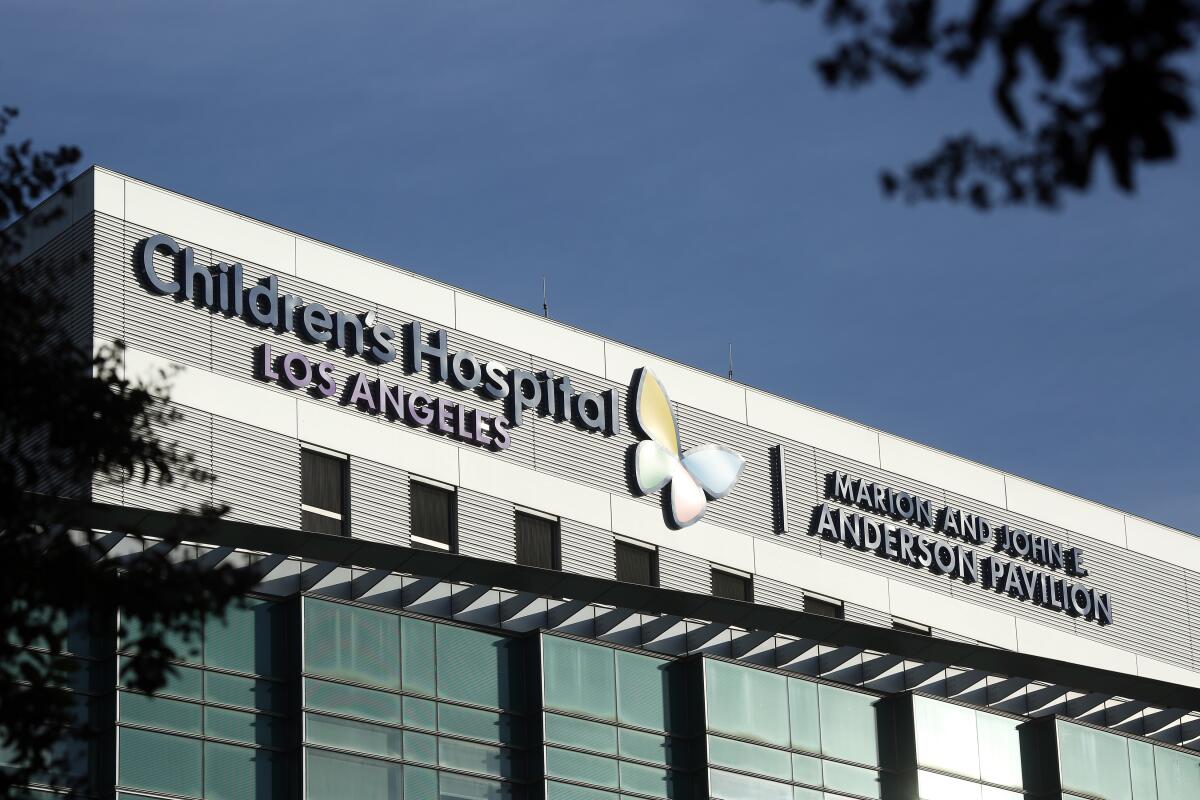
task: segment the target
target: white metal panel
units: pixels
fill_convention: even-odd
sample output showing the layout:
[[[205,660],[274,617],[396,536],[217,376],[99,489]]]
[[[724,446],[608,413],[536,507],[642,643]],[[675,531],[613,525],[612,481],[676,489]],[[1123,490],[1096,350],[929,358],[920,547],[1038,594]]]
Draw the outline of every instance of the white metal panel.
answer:
[[[181,366],[160,356],[129,348],[126,352],[126,374],[132,379],[140,378],[156,379],[162,370],[176,369],[169,382],[169,395],[174,402],[219,415],[292,437],[296,436],[297,402],[293,397],[258,387],[253,384],[199,369]]]
[[[596,375],[604,375],[604,342],[600,338],[551,321],[538,316],[463,292],[456,292],[457,305],[456,314],[458,330],[492,339],[502,332],[505,344],[552,361],[570,365],[573,370],[580,370]]]
[[[1124,515],[1112,509],[1021,478],[1005,475],[1007,508],[1014,512],[1023,514],[1124,547],[1126,543]]]
[[[174,237],[204,242],[207,247],[216,248],[240,258],[266,266],[272,270],[295,274],[295,236],[280,229],[254,221],[233,213],[130,179],[125,180],[125,220]]]
[[[934,449],[887,434],[879,433],[880,464],[883,469],[902,474],[927,483],[1001,507],[1005,505],[1005,490],[1003,473],[982,466]]]
[[[888,579],[872,574],[759,538],[754,540],[756,573],[834,598],[889,612]]]
[[[749,388],[746,392],[747,422],[752,426],[834,453],[846,456],[869,465],[879,466],[879,437],[875,430],[832,415]]]
[[[298,277],[329,286],[364,299],[364,303],[384,305],[445,326],[455,327],[454,292],[450,288],[369,259],[301,237],[296,237],[295,272]],[[360,309],[339,309],[350,312]]]

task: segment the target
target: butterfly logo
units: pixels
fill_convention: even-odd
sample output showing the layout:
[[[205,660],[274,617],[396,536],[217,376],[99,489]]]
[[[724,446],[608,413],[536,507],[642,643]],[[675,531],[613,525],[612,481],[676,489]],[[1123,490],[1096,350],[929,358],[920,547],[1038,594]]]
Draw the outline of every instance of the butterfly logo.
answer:
[[[634,423],[646,439],[638,443],[634,455],[634,471],[638,489],[645,495],[670,485],[668,506],[671,520],[676,528],[686,527],[700,520],[706,511],[708,499],[720,499],[730,492],[739,478],[745,463],[741,455],[723,446],[710,444],[694,447],[681,454],[676,417],[663,385],[649,369],[641,368],[636,378],[633,399]]]

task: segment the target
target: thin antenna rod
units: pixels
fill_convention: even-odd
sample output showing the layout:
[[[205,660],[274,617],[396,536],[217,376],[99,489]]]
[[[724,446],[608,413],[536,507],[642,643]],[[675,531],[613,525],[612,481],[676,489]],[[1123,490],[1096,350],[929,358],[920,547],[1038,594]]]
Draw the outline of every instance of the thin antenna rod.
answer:
[[[548,318],[548,304],[547,283],[547,279],[545,275],[542,276],[543,288],[543,315]]]
[[[733,350],[732,343],[729,343],[728,356],[728,378],[732,380],[734,376],[733,357]]]

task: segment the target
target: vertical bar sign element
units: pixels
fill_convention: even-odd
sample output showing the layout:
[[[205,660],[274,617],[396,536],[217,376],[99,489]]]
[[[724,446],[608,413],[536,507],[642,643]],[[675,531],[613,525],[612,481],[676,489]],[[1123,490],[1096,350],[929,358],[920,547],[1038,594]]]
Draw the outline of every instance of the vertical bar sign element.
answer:
[[[783,444],[772,445],[770,452],[770,457],[772,484],[772,494],[775,529],[776,533],[782,534],[789,532],[789,511],[786,490],[786,471]]]

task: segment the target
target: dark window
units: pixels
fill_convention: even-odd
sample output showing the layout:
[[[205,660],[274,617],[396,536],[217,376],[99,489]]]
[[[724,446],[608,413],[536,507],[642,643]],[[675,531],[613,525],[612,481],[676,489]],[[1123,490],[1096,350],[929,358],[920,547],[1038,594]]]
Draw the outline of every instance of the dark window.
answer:
[[[412,546],[421,549],[453,550],[455,543],[455,493],[451,490],[434,486],[418,481],[412,481],[410,485]]]
[[[616,577],[618,581],[655,586],[657,582],[657,553],[654,549],[638,546],[621,541],[615,541]]]
[[[913,633],[921,634],[926,636],[931,635],[931,627],[922,624],[896,618],[893,618],[892,625],[893,629]]]
[[[817,615],[840,619],[844,619],[844,608],[841,603],[824,600],[811,596],[804,596],[804,612]]]
[[[343,458],[303,448],[301,454],[302,513],[301,526],[304,530],[335,535],[346,535],[347,460]]]
[[[713,568],[712,573],[712,592],[714,596],[750,602],[752,598],[752,586],[751,579],[746,576],[734,574]]]
[[[517,511],[516,516],[516,560],[518,564],[549,569],[559,569],[558,521]]]

